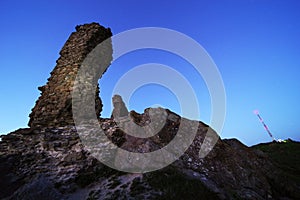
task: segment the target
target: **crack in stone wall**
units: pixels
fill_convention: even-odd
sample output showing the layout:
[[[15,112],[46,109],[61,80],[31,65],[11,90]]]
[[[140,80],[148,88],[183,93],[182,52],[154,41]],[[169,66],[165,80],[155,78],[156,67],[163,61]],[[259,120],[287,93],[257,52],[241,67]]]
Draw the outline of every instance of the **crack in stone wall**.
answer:
[[[82,63],[88,54],[99,44],[112,36],[111,30],[102,26],[97,23],[93,23],[77,26],[76,27],[76,32],[73,32],[70,36],[60,52],[60,58],[55,62],[57,63],[48,80],[47,84],[38,88],[41,92],[41,95],[37,101],[29,116],[30,118],[28,125],[31,127],[50,127],[70,125],[74,124],[72,113],[72,97],[71,95],[74,82],[78,71]],[[102,102],[99,96],[99,86],[98,84],[95,94],[95,111],[97,116],[99,117],[102,110]],[[104,63],[110,63],[112,59],[112,48],[110,45],[110,54]],[[102,74],[99,74],[97,80],[101,78]]]

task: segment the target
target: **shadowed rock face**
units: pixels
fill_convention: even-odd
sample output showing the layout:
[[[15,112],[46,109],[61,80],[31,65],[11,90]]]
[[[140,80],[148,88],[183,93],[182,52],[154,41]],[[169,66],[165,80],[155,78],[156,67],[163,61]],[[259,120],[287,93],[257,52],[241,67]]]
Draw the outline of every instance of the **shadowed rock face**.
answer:
[[[120,95],[114,95],[113,100],[112,98],[113,108],[114,106],[113,110],[112,115],[111,117],[115,119],[117,119],[123,117],[127,117],[129,113],[127,108]]]
[[[100,199],[196,199],[235,199],[299,199],[299,171],[283,171],[263,152],[246,146],[236,140],[219,140],[211,152],[204,158],[199,158],[199,150],[209,127],[199,121],[197,134],[193,142],[186,152],[176,161],[167,167],[157,171],[141,174],[124,173],[107,167],[90,155],[85,149],[74,126],[68,126],[57,128],[27,129],[21,129],[2,137],[0,144],[0,199]],[[125,136],[113,119],[101,119],[101,126],[108,138],[114,143],[125,150],[133,152],[148,152],[164,145],[168,138],[176,134],[176,128],[182,119],[179,116],[178,121],[168,121],[165,128],[156,137],[144,139]],[[300,145],[292,141],[286,144],[273,144],[277,145],[294,145],[293,149],[299,152]],[[135,119],[141,123],[148,117],[143,113]],[[300,158],[294,157],[290,159],[297,163]],[[105,147],[106,143],[99,143],[98,147]],[[298,177],[296,180],[288,177]],[[281,152],[285,148],[280,147]],[[168,112],[169,115],[174,113]]]
[[[109,28],[105,28],[96,23],[92,23],[79,26],[76,27],[76,32],[72,33],[60,52],[60,57],[57,61],[57,65],[51,73],[51,75],[46,85],[38,88],[41,92],[41,95],[37,101],[35,106],[29,116],[30,117],[29,126],[32,127],[40,127],[61,126],[74,124],[72,113],[72,101],[71,94],[76,76],[83,61],[90,52],[99,44],[106,39],[112,36],[112,34]],[[98,85],[95,94],[95,111],[97,116],[99,117],[102,110],[102,103],[99,94],[99,88]],[[111,61],[111,53],[107,58],[107,60],[103,60],[103,63],[107,63],[108,66]],[[99,74],[96,81],[103,75]]]
[[[187,135],[196,129],[196,135],[191,144],[181,157],[170,165],[157,171],[146,173],[125,173],[109,168],[90,155],[78,134],[77,129],[73,124],[70,97],[72,86],[81,63],[87,54],[98,44],[111,35],[110,30],[104,28],[98,24],[93,23],[76,27],[76,32],[72,34],[61,51],[61,56],[46,85],[39,88],[42,92],[30,116],[30,128],[22,129],[1,136],[0,147],[0,199],[43,199],[47,200],[76,199],[181,199],[300,199],[300,188],[299,167],[289,167],[299,163],[300,144],[292,141],[282,144],[272,143],[254,147],[247,147],[235,139],[227,140],[219,139],[212,151],[204,158],[199,155],[199,151],[210,127],[204,123],[185,119],[167,109],[159,108],[146,108],[143,114],[127,110],[121,96],[115,96],[113,100],[114,108],[114,115],[118,118],[99,119],[100,126],[111,143],[98,141],[99,130],[93,127],[87,130],[93,134],[87,136],[93,141],[97,141],[93,144],[104,155],[111,152],[102,151],[111,145],[115,145],[127,151],[137,153],[146,153],[156,151],[167,145],[178,133],[180,125],[185,124],[183,133]],[[125,132],[126,128],[132,132],[138,127],[146,133],[156,130],[157,134],[144,138],[133,136]],[[95,99],[97,116],[99,116],[102,106],[97,90]],[[109,55],[103,63],[112,61]],[[212,135],[218,138],[217,134],[212,130]],[[129,163],[123,163],[126,167],[130,167]],[[196,122],[197,126],[188,126]],[[279,156],[285,159],[273,159]],[[159,126],[163,120],[163,127]],[[98,74],[99,79],[103,74]],[[153,165],[150,161],[147,165]],[[285,157],[291,155],[289,159]]]

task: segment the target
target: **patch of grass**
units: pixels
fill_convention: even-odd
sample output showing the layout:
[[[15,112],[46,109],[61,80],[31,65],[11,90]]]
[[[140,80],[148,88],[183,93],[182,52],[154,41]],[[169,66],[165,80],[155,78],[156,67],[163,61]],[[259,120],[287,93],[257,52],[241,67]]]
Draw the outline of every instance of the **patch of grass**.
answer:
[[[93,173],[83,173],[85,174],[81,174],[76,178],[75,182],[81,187],[84,187],[88,185],[96,180],[95,175],[94,177]]]
[[[187,177],[179,171],[171,167],[166,168],[168,169],[161,170],[154,172],[146,174],[149,184],[156,189],[162,192],[162,196],[158,199],[164,200],[167,199],[183,199],[187,200],[188,199],[219,199],[217,195],[204,186],[200,180],[192,179],[187,179]]]
[[[123,173],[118,171],[110,168],[104,165],[100,165],[102,166],[99,166],[87,169],[81,170],[75,181],[80,187],[84,187],[96,181],[100,178],[108,178],[110,177],[120,175],[125,173]]]
[[[287,176],[300,184],[300,142],[296,142],[288,139],[286,143],[277,143],[273,142],[271,143],[261,144],[253,146],[253,148],[259,149],[267,154],[275,165],[285,172],[285,176]]]
[[[141,194],[146,193],[144,192],[148,190],[147,189],[144,185],[140,178],[136,178],[132,181],[131,188],[131,195],[133,196],[137,196]]]

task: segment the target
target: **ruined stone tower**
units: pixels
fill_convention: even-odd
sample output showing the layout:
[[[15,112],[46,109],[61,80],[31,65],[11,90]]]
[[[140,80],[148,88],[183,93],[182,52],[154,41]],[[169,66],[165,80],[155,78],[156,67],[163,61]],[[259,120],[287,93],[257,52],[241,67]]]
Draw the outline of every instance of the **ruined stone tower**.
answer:
[[[78,70],[86,56],[100,43],[106,39],[112,36],[111,30],[109,28],[105,28],[97,23],[92,23],[79,26],[76,27],[76,31],[71,34],[64,46],[60,52],[60,57],[56,62],[57,64],[51,73],[51,77],[48,80],[47,84],[38,88],[41,92],[41,95],[37,101],[29,116],[30,118],[28,125],[31,127],[43,127],[58,126],[73,125],[72,106],[71,92]],[[99,86],[95,93],[95,111],[97,116],[100,116],[100,112],[102,111],[102,103],[99,94]],[[108,56],[107,60],[102,62],[110,63],[113,57]],[[99,77],[100,78],[102,74]]]

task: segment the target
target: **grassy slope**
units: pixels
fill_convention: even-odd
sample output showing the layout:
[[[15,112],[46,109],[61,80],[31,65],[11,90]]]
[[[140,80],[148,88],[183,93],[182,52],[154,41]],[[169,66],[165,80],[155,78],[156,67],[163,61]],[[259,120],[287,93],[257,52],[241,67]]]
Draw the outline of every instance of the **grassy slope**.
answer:
[[[260,150],[266,153],[271,159],[274,164],[285,172],[285,175],[299,184],[300,182],[300,142],[293,141],[289,139],[284,143],[275,143],[277,142],[259,144],[252,147]]]

